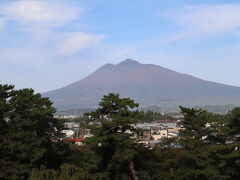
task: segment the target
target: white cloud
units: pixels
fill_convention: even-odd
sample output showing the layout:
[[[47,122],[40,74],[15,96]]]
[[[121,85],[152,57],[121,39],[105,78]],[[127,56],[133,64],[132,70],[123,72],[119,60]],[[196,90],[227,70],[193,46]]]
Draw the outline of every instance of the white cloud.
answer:
[[[240,4],[224,4],[220,5],[207,5],[195,6],[191,6],[184,8],[182,12],[178,15],[176,19],[179,24],[187,27],[188,28],[193,29],[196,31],[203,31],[206,33],[213,33],[225,31],[234,30],[240,27]]]
[[[46,49],[47,52],[49,48],[57,55],[70,55],[80,51],[84,49],[95,47],[99,45],[104,35],[92,34],[85,32],[70,32],[64,31],[58,32],[53,27],[58,26],[59,29],[63,27],[70,26],[68,23],[75,20],[79,20],[80,15],[82,11],[82,8],[74,6],[70,1],[58,0],[19,0],[11,3],[6,3],[0,6],[3,15],[5,19],[9,21],[13,21],[17,24],[21,24],[18,29],[25,33],[29,36],[32,36],[32,42],[35,49],[38,47],[42,49]],[[1,27],[1,16],[0,18],[0,29]]]
[[[2,19],[0,16],[0,29],[1,27],[1,20],[14,21],[14,25],[17,24],[22,24],[17,28],[28,35],[26,36],[32,36],[32,47],[35,49],[39,48],[47,51],[52,50],[52,54],[61,55],[70,55],[80,51],[84,49],[96,47],[101,41],[104,35],[92,34],[85,32],[70,32],[64,31],[58,32],[53,27],[58,26],[57,28],[59,29],[63,27],[70,26],[68,23],[75,20],[79,20],[80,15],[82,11],[82,8],[74,6],[70,1],[58,0],[17,0],[19,1],[10,2],[0,6],[2,13],[4,17]],[[8,59],[16,59],[12,57]]]
[[[160,15],[166,17],[167,17],[174,21],[178,25],[183,29],[179,32],[169,36],[162,39],[157,43],[163,43],[167,42],[180,40],[193,37],[197,37],[205,35],[215,35],[220,33],[224,33],[228,32],[235,33],[239,30],[240,26],[240,4],[217,4],[213,5],[208,5],[188,6],[184,7],[179,10],[169,11]]]
[[[45,0],[22,0],[9,4],[6,9],[6,16],[11,19],[13,19],[22,23],[30,23],[53,26],[54,25],[63,25],[68,22],[71,21],[76,20],[79,16],[82,10],[80,8],[74,7],[60,1],[56,2],[57,1]]]
[[[71,54],[78,52],[84,49],[89,48],[95,47],[100,44],[101,40],[103,39],[103,35],[89,34],[90,33],[80,32],[76,32],[72,33],[68,33],[60,46],[59,50],[60,54],[68,55]]]

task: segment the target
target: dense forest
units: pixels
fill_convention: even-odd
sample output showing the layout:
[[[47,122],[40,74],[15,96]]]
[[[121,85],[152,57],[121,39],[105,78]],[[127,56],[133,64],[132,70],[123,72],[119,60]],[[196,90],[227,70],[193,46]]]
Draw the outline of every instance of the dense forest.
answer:
[[[99,108],[92,112],[86,114],[90,123],[84,125],[91,129],[92,137],[86,139],[81,147],[69,142],[62,141],[63,136],[62,132],[64,120],[55,119],[54,114],[56,110],[52,105],[48,98],[44,98],[39,94],[35,94],[32,89],[23,89],[17,90],[11,85],[0,85],[0,179],[7,180],[66,180],[153,180],[235,180],[240,179],[240,107],[235,108],[224,115],[213,114],[201,109],[187,108],[181,107],[181,113],[185,116],[181,122],[181,130],[178,138],[170,138],[162,140],[158,145],[151,149],[146,147],[141,144],[136,143],[136,138],[142,134],[141,130],[135,129],[133,125],[143,119],[143,113],[134,110],[139,105],[129,98],[120,98],[118,94],[109,94],[103,97],[99,104]],[[146,117],[146,121],[150,121],[153,116],[149,114],[150,119]],[[178,144],[178,146],[172,146],[172,144]]]

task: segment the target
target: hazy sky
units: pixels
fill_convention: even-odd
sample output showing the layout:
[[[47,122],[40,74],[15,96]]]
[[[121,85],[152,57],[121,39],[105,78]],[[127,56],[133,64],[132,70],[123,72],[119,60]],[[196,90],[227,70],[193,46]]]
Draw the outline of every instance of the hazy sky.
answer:
[[[142,63],[153,63],[184,73],[190,74],[204,79],[233,85],[240,86],[240,0],[118,0],[0,0],[0,79],[1,83],[15,84],[17,88],[32,87],[38,92],[42,92],[62,87],[68,84],[81,79],[106,63],[117,63],[128,58],[135,59]]]

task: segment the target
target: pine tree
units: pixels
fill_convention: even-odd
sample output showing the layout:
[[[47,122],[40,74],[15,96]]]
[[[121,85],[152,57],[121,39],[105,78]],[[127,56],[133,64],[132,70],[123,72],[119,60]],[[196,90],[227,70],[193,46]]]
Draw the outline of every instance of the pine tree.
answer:
[[[236,107],[238,108],[235,108],[229,112],[227,118],[228,116],[228,123],[227,125],[229,129],[229,133],[234,141],[240,141],[240,107]]]
[[[59,166],[60,162],[61,151],[65,148],[63,144],[58,143],[61,133],[62,123],[54,118],[53,114],[56,110],[52,107],[52,103],[46,98],[42,98],[40,94],[34,94],[33,89],[28,89],[14,90],[14,87],[9,85],[0,85],[0,117],[1,133],[0,137],[1,145],[0,153],[1,158],[0,163],[0,179],[26,179],[31,171],[32,168],[38,168],[43,165],[49,168],[55,168]]]
[[[135,111],[130,110],[134,108],[139,106],[134,101],[129,98],[120,98],[118,94],[111,93],[103,97],[101,102],[99,104],[100,107],[94,112],[87,114],[92,117],[92,122],[99,122],[100,124],[93,126],[92,129],[93,137],[89,139],[89,145],[91,146],[101,159],[99,166],[100,175],[108,179],[127,179],[130,177],[133,179],[137,179],[135,171],[134,166],[133,160],[136,154],[135,143],[136,134],[136,130],[133,125],[138,122],[139,118],[139,113]]]

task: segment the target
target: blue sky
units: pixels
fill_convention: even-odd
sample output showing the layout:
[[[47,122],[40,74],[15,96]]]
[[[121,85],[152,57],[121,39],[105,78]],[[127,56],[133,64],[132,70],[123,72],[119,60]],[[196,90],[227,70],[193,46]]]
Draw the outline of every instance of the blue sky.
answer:
[[[151,63],[166,67],[180,72],[190,74],[206,80],[214,81],[231,85],[240,86],[240,1],[228,0],[150,0],[29,0],[0,0],[0,79],[1,83],[15,84],[17,88],[32,87],[38,92],[42,92],[62,87],[73,82],[81,79],[88,75],[98,68],[106,63],[118,63],[128,58],[135,59],[142,63]]]

